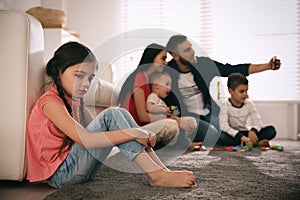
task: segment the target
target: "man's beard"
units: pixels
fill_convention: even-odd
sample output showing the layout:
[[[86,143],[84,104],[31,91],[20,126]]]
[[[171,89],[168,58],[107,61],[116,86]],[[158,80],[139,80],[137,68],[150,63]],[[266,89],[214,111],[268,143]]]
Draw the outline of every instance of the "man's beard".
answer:
[[[197,63],[196,62],[196,61],[194,58],[192,62],[188,61],[182,57],[180,55],[179,57],[179,61],[184,65],[189,65]]]

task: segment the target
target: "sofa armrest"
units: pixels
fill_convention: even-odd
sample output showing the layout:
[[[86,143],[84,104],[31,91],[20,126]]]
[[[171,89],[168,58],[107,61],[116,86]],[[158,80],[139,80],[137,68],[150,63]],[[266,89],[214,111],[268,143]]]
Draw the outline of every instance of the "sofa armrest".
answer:
[[[2,94],[0,108],[1,112],[0,145],[0,180],[5,180],[22,181],[26,176],[27,169],[26,154],[26,129],[27,119],[30,113],[31,109],[35,102],[41,94],[41,88],[44,82],[43,75],[44,72],[43,67],[44,38],[42,26],[38,20],[31,16],[22,12],[6,10],[0,10],[0,52],[1,68],[0,81]]]

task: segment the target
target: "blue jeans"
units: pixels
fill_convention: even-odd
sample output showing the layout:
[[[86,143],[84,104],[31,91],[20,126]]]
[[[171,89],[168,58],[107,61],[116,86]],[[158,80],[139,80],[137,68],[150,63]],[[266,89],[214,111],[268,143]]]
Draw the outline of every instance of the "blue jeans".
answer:
[[[66,185],[81,183],[91,180],[95,175],[98,169],[105,160],[112,149],[111,147],[88,149],[85,148],[76,143],[72,147],[67,157],[52,176],[46,181],[50,186],[55,188],[59,188]],[[87,130],[93,134],[92,132],[99,132],[117,130],[135,127],[138,127],[131,115],[125,109],[119,108],[111,108],[102,112],[87,126]],[[134,160],[136,156],[142,152],[145,148],[144,146],[137,142],[133,140],[122,144],[117,145],[120,150],[130,161]]]

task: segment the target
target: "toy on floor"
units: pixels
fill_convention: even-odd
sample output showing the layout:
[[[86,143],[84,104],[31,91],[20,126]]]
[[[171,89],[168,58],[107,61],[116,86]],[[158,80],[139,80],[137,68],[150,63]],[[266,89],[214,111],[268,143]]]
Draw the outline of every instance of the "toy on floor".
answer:
[[[283,146],[278,144],[279,145],[272,145],[270,148],[274,150],[281,151],[285,150],[284,149],[284,147]]]
[[[282,145],[276,144],[278,145],[273,145],[269,147],[262,147],[259,149],[263,151],[272,150],[283,151],[284,149]]]
[[[253,148],[253,143],[251,141],[247,141],[249,142],[246,142],[246,146],[250,148],[250,149]]]
[[[227,151],[233,151],[234,146],[226,146],[224,149]]]
[[[202,146],[197,145],[195,147],[194,145],[191,149],[190,147],[190,151],[200,151],[201,147]]]
[[[246,145],[242,146],[241,145],[233,146],[225,146],[224,148],[220,147],[208,147],[207,150],[220,151],[224,150],[228,151],[245,152],[255,152],[271,150],[283,151],[284,149],[285,148],[281,145],[277,144],[278,145],[273,145],[269,147],[267,147],[253,148],[253,143],[251,142],[247,142]],[[195,146],[193,150],[194,151],[198,151],[202,148],[199,146]]]
[[[200,145],[196,145],[188,149],[191,151],[206,151],[207,150],[205,146],[202,145],[202,142]]]
[[[246,142],[246,145],[242,146],[238,145],[238,146],[233,147],[233,151],[240,152],[247,152],[251,151],[253,147],[253,143],[249,141],[250,142]]]
[[[216,151],[223,151],[225,149],[221,147],[214,147],[213,150]]]
[[[238,152],[246,152],[247,149],[243,149],[245,148],[239,145],[235,146],[234,146],[232,150]]]
[[[260,147],[260,150],[265,151],[270,150],[270,147]]]

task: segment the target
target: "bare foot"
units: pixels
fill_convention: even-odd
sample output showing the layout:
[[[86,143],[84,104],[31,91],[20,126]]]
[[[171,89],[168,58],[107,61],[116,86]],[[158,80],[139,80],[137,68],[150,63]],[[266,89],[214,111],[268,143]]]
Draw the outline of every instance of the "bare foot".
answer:
[[[270,147],[269,140],[265,139],[260,141],[257,143],[257,146],[262,147]]]
[[[150,186],[166,187],[181,188],[192,188],[197,187],[196,180],[196,179],[193,172],[184,170],[182,171],[169,171],[163,169],[150,172],[148,174],[150,182]]]

